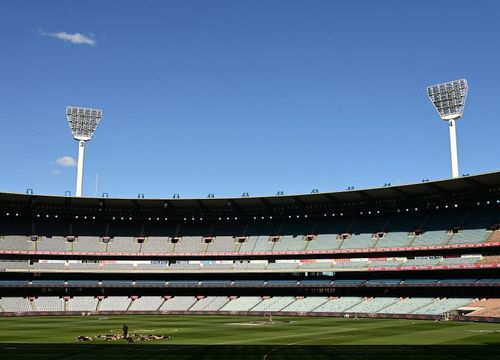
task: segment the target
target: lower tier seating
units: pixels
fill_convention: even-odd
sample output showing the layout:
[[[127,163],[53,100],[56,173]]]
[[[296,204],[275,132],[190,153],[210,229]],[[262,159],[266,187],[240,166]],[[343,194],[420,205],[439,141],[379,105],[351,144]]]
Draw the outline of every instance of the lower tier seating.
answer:
[[[481,299],[472,303],[467,306],[473,311],[467,314],[469,316],[479,316],[496,317],[500,317],[500,299]]]
[[[463,307],[474,310],[470,315],[481,316],[500,316],[500,299],[475,300],[470,298],[438,298],[422,297],[406,298],[384,297],[367,298],[357,297],[327,297],[321,296],[299,297],[275,297],[243,296],[239,297],[213,296],[176,296],[172,297],[150,296],[135,297],[117,296],[101,297],[97,298],[88,296],[65,298],[51,296],[34,298],[12,297],[0,297],[0,312],[18,313],[31,312],[55,312],[72,311],[83,312],[126,311],[130,312],[139,311],[197,311],[254,312],[343,313],[399,314],[441,315]]]

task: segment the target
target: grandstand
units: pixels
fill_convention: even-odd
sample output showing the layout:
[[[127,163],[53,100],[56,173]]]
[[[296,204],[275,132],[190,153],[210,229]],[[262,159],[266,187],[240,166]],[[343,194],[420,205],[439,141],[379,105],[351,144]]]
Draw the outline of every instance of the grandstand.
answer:
[[[206,199],[145,199],[79,198],[1,193],[0,198],[0,315],[65,314],[95,313],[100,314],[163,314],[284,315],[390,317],[498,321],[500,317],[498,290],[500,283],[500,172],[434,182],[344,192],[258,198]]]

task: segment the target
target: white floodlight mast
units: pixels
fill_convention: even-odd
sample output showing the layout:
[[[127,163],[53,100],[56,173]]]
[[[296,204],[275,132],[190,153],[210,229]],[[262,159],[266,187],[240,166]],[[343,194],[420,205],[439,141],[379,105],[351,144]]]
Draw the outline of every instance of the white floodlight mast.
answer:
[[[456,133],[456,120],[462,117],[463,112],[468,89],[468,84],[465,79],[461,79],[446,83],[434,85],[427,87],[427,95],[440,115],[441,119],[447,121],[449,126],[450,146],[452,173],[452,177],[455,178],[459,177],[458,157]]]
[[[459,177],[458,158],[457,142],[456,137],[456,123],[454,119],[450,119],[448,122],[449,126],[450,146],[451,161],[452,171],[452,177],[455,178]]]
[[[74,138],[78,141],[78,157],[77,170],[76,193],[77,198],[82,196],[83,178],[83,169],[84,159],[85,141],[90,141],[102,117],[102,110],[67,106],[66,111],[67,119]]]
[[[77,171],[76,190],[76,194],[77,198],[82,196],[83,178],[83,170],[84,156],[85,142],[82,140],[79,141],[78,150],[78,156]]]

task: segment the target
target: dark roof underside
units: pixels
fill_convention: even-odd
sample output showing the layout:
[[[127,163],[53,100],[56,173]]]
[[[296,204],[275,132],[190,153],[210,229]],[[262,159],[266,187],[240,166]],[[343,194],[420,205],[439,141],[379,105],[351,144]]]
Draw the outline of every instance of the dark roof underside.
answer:
[[[488,199],[500,196],[500,172],[468,176],[459,178],[405,185],[336,192],[295,195],[231,198],[167,199],[134,199],[75,197],[52,196],[9,193],[0,193],[0,209],[6,209],[59,211],[70,213],[81,211],[98,211],[134,213],[188,216],[197,216],[203,214],[224,214],[229,212],[234,215],[274,213],[278,212],[297,211],[317,212],[334,210],[338,211],[354,209],[383,208],[413,204],[423,206],[456,201]]]

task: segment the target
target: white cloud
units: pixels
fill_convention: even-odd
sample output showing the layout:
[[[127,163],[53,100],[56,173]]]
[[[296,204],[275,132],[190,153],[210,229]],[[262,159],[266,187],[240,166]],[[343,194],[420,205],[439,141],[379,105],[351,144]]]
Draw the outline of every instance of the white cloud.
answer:
[[[54,37],[63,41],[67,41],[73,44],[82,44],[86,45],[95,46],[96,45],[96,41],[91,34],[91,36],[89,36],[79,33],[73,33],[73,34],[65,32],[48,33],[41,31],[39,32],[44,36]]]
[[[77,163],[75,159],[70,156],[61,156],[63,157],[59,157],[56,161],[56,164],[62,167],[76,167],[77,165]]]

